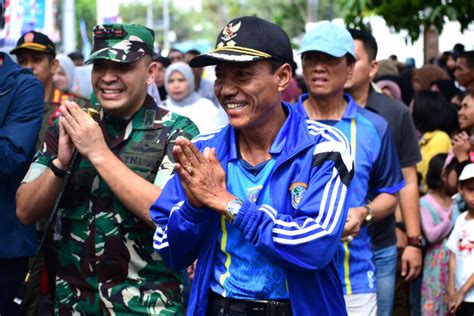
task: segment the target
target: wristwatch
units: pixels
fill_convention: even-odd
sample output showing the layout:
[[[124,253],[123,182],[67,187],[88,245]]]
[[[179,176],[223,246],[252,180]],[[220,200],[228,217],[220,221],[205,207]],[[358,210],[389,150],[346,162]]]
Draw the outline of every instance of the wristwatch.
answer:
[[[365,207],[367,211],[367,215],[365,219],[365,224],[370,224],[371,220],[372,222],[374,210],[369,206],[367,205],[363,206]]]
[[[55,176],[60,178],[64,178],[66,174],[66,171],[62,170],[56,166],[53,162],[57,157],[58,156],[52,156],[49,160],[47,165],[51,170]]]
[[[229,222],[230,223],[232,223],[237,215],[243,203],[243,202],[240,198],[236,198],[228,203],[227,206],[225,215],[225,220]]]
[[[410,246],[421,249],[424,245],[424,239],[422,235],[418,235],[420,236],[407,236],[407,245]]]

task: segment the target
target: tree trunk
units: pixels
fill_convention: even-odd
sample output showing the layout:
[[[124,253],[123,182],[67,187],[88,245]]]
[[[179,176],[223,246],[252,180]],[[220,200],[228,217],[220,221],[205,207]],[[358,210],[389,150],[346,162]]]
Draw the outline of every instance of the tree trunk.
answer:
[[[431,26],[424,29],[424,64],[426,64],[430,63],[433,59],[437,59],[439,56],[439,33],[435,26],[431,25]]]

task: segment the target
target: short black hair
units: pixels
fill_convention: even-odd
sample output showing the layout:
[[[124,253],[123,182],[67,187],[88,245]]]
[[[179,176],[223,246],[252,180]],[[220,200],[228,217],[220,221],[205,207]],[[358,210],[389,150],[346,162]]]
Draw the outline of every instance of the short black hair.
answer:
[[[153,62],[153,56],[149,54],[146,54],[140,58],[145,60],[145,64],[148,66],[149,65]]]
[[[174,48],[170,48],[168,55],[173,52],[178,52],[182,54],[184,53],[182,51],[178,49],[173,47]]]
[[[455,85],[454,81],[449,79],[441,79],[433,81],[430,85],[430,88],[434,86],[438,87],[439,91],[440,94],[444,96],[447,101],[451,101],[453,97],[459,94],[460,90]]]
[[[348,65],[354,64],[356,61],[355,57],[352,54],[346,53],[346,55],[345,55]]]
[[[186,54],[188,54],[192,55],[197,56],[201,54],[201,52],[196,49],[191,49],[187,51]]]
[[[457,129],[457,112],[455,108],[447,102],[441,94],[431,91],[421,91],[416,93],[415,94],[413,100],[413,110],[412,115],[415,126],[422,133],[435,131],[436,130],[441,130],[450,135]]]
[[[463,100],[465,97],[470,96],[472,98],[474,98],[474,90],[472,89],[468,89],[464,91],[461,95],[460,99]]]
[[[84,55],[79,51],[74,51],[70,53],[69,52],[68,56],[71,60],[75,61],[76,60],[80,60],[80,59],[84,60]]]
[[[457,52],[455,53],[459,54],[465,51],[465,47],[464,45],[460,43],[456,43],[453,48],[453,52]]]
[[[21,48],[23,49],[19,49],[15,54],[17,57],[18,59],[18,55],[19,55],[23,52],[33,52],[35,55],[40,56],[46,56],[48,60],[49,64],[50,63],[57,58],[55,53],[45,52],[39,52],[26,48]]]
[[[463,52],[459,55],[460,59],[461,57],[465,59],[468,66],[471,70],[474,70],[474,50],[469,50],[471,51],[465,51]]]
[[[376,41],[372,34],[365,30],[349,28],[348,30],[354,40],[360,40],[363,44],[364,49],[367,54],[369,58],[369,61],[372,61],[376,59],[378,50],[378,46]]]
[[[268,61],[269,61],[271,73],[274,74],[284,63],[284,62],[273,59],[269,59]]]
[[[442,177],[443,168],[448,154],[443,153],[434,156],[430,161],[429,164],[426,176],[426,182],[429,189],[436,189],[442,187],[444,184]]]
[[[162,64],[164,68],[167,68],[171,63],[170,59],[161,55],[157,54],[153,57],[153,61],[158,62]]]

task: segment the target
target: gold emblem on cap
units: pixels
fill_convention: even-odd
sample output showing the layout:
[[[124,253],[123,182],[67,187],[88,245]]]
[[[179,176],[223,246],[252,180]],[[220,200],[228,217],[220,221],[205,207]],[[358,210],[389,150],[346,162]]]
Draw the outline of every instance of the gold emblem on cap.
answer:
[[[24,38],[24,42],[27,43],[32,43],[34,39],[34,34],[32,33],[28,33],[26,34],[25,34]]]
[[[236,45],[236,42],[232,40],[233,38],[237,36],[237,32],[240,28],[241,27],[241,23],[240,21],[235,25],[232,24],[234,23],[230,23],[223,29],[222,34],[223,34],[220,38],[225,42],[220,42],[217,46],[217,48],[220,48],[224,46],[228,46],[232,47]]]
[[[240,21],[235,25],[232,24],[234,23],[230,23],[223,29],[221,39],[226,42],[229,41],[238,35],[236,34],[240,28],[241,27],[241,23]]]

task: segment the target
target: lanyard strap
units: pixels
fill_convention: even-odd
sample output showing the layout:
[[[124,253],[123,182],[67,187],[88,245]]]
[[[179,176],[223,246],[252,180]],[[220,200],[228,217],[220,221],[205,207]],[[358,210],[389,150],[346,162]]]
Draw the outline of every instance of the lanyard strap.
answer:
[[[354,163],[355,165],[356,153],[356,120],[357,119],[353,118],[351,120],[351,144],[353,157]]]

